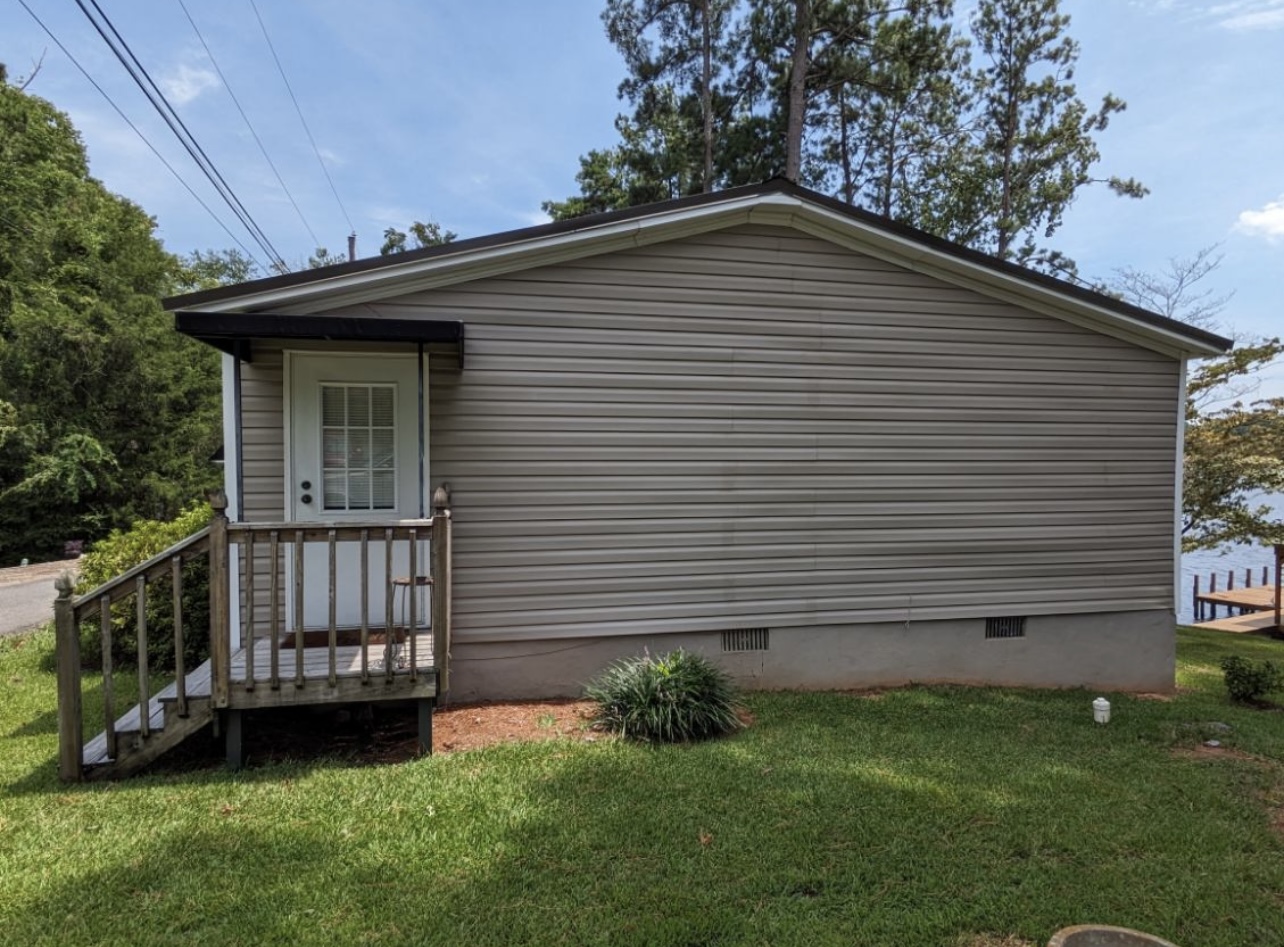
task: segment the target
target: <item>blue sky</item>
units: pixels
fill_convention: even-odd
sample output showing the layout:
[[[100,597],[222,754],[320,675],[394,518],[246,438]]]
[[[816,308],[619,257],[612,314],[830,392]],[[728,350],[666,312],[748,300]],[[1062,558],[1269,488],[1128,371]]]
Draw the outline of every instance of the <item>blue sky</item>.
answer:
[[[599,0],[472,0],[465,4],[433,0],[257,0],[263,17],[338,191],[341,210],[309,146],[248,0],[186,0],[187,6],[307,220],[306,226],[283,193],[177,1],[98,0],[283,256],[298,265],[315,249],[308,226],[332,252],[344,249],[351,218],[361,256],[376,253],[385,228],[428,218],[468,237],[540,222],[540,201],[573,194],[578,155],[613,142],[622,64],[602,32]],[[1284,0],[1065,0],[1082,53],[1076,79],[1087,102],[1111,91],[1129,103],[1101,137],[1101,175],[1136,176],[1153,191],[1142,202],[1119,199],[1101,188],[1085,190],[1053,242],[1092,277],[1107,277],[1119,266],[1158,271],[1169,259],[1221,241],[1224,261],[1212,288],[1236,294],[1226,313],[1228,328],[1247,335],[1284,332]],[[30,89],[69,113],[85,139],[95,176],[151,213],[168,248],[176,252],[230,246],[230,238],[170,175],[17,3],[0,3],[0,59],[19,77],[45,52],[43,66]],[[33,9],[229,226],[231,218],[71,0],[27,0]],[[1284,368],[1272,372],[1263,390],[1284,394]]]

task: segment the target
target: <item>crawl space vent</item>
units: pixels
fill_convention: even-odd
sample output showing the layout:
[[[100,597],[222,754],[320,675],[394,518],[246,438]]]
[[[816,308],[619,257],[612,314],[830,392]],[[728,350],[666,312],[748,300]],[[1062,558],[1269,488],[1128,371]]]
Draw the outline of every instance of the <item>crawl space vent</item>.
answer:
[[[765,628],[726,630],[721,633],[723,652],[740,652],[763,651],[769,650],[769,630]]]
[[[985,639],[1021,638],[1025,636],[1025,626],[1026,620],[1024,616],[986,618]]]

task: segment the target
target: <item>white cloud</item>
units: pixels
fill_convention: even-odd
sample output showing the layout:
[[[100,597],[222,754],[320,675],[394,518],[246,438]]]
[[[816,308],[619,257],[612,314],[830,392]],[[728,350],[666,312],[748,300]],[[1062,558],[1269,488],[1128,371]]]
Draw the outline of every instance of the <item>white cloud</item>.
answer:
[[[1259,210],[1247,210],[1240,213],[1234,229],[1249,236],[1264,237],[1271,242],[1284,239],[1284,195],[1278,200],[1269,202]]]
[[[1131,0],[1132,4],[1161,15],[1174,14],[1181,18],[1197,21],[1211,21],[1221,28],[1234,31],[1268,30],[1284,28],[1284,0],[1229,0],[1217,3],[1197,2],[1190,0]]]
[[[1241,31],[1265,29],[1284,28],[1284,0],[1232,0],[1232,2],[1211,5],[1206,11],[1209,16],[1217,20],[1218,25],[1226,29]]]
[[[196,67],[186,64],[180,64],[177,70],[161,78],[159,84],[169,100],[176,105],[184,105],[195,99],[207,90],[219,88],[220,82],[215,72],[203,67]]]

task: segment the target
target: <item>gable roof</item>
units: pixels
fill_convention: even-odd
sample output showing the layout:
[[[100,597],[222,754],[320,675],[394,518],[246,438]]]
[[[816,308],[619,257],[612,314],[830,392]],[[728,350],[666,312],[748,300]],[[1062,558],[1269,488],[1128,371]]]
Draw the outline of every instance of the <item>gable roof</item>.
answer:
[[[167,311],[198,309],[206,313],[246,313],[260,311],[300,315],[358,305],[393,296],[752,223],[789,226],[837,244],[981,293],[1115,336],[1176,357],[1213,355],[1230,349],[1232,341],[1108,296],[961,246],[780,179],[763,183],[468,239],[442,245],[272,277],[165,299]]]

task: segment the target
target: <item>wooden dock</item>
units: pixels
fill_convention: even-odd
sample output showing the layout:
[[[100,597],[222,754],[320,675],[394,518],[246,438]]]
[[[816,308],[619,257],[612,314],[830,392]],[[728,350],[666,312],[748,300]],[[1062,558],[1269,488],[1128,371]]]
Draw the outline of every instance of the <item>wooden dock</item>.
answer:
[[[1274,611],[1257,611],[1204,622],[1196,623],[1195,627],[1211,630],[1241,634],[1263,633],[1272,634],[1276,632]]]
[[[1217,574],[1211,575],[1206,589],[1201,591],[1200,577],[1195,575],[1192,599],[1196,627],[1233,633],[1267,633],[1284,638],[1284,628],[1281,624],[1281,589],[1284,583],[1284,544],[1276,544],[1274,548],[1274,568],[1263,566],[1260,585],[1252,586],[1252,570],[1245,570],[1243,586],[1235,588],[1235,572],[1227,572],[1225,589],[1217,590]],[[1218,607],[1226,609],[1226,617],[1218,619],[1217,614]]]

